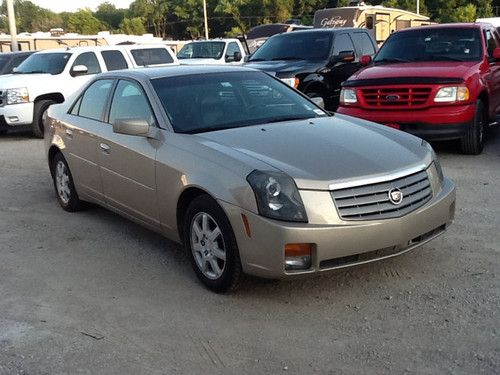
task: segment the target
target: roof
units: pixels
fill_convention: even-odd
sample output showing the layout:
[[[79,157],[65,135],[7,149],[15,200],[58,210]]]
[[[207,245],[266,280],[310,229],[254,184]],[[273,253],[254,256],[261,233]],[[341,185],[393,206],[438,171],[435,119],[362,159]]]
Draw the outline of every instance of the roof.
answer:
[[[424,30],[429,29],[441,29],[446,28],[450,29],[463,28],[478,28],[490,26],[492,26],[486,23],[449,23],[447,24],[436,24],[416,27],[404,29],[397,31],[398,33],[402,32],[406,32],[424,29]]]
[[[199,40],[194,40],[186,42],[186,44],[191,43],[196,43],[213,42],[228,42],[226,43],[233,42],[238,42],[238,39],[234,38],[217,38],[213,39]]]
[[[254,69],[234,66],[216,65],[181,65],[179,66],[169,66],[161,67],[141,68],[124,70],[101,73],[98,77],[105,77],[110,76],[117,77],[127,77],[142,80],[147,79],[151,79],[189,75],[216,73],[239,72],[243,73],[246,72],[260,72]]]
[[[69,47],[50,49],[42,50],[36,53],[59,53],[82,52],[100,51],[107,50],[124,50],[137,49],[160,48],[169,48],[164,44],[133,44],[129,45],[122,45],[100,46],[85,46]]]
[[[310,29],[293,31],[292,33],[283,33],[275,35],[276,36],[287,36],[300,34],[307,33],[336,33],[344,31],[362,31],[367,30],[362,28],[347,27],[343,27],[341,28],[314,28]]]

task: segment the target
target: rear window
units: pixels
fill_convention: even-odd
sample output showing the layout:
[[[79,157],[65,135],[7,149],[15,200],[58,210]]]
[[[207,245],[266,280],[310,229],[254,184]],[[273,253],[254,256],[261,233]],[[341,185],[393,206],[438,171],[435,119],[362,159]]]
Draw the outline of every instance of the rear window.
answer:
[[[169,64],[174,62],[172,57],[165,48],[143,48],[139,49],[131,49],[131,53],[134,59],[136,64],[139,66],[157,65],[164,64]]]

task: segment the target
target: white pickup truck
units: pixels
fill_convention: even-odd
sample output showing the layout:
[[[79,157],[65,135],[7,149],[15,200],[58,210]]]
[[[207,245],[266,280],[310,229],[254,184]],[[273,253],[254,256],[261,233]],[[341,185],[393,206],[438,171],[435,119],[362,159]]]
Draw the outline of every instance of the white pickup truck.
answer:
[[[193,41],[185,44],[178,53],[177,56],[181,65],[209,65],[224,64],[239,65],[243,64],[246,53],[241,43],[238,39],[213,39],[209,40]]]
[[[178,60],[169,47],[162,45],[125,45],[127,46],[85,47],[77,47],[39,51],[32,55],[16,68],[14,74],[0,76],[0,133],[5,132],[14,127],[30,125],[34,136],[43,138],[43,115],[50,105],[56,103],[61,103],[70,95],[91,79],[95,74],[108,71],[146,66],[178,65]]]

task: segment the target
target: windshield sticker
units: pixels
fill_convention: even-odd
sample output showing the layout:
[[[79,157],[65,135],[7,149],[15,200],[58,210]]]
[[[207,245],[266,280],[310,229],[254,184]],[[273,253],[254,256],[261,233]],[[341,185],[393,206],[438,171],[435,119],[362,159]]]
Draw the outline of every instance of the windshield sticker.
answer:
[[[319,109],[315,109],[313,110],[316,114],[321,115],[325,115],[325,112]]]

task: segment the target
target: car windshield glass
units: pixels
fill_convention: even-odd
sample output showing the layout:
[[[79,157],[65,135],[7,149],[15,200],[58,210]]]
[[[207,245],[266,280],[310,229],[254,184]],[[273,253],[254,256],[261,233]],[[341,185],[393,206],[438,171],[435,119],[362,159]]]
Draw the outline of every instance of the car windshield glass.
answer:
[[[6,55],[0,55],[0,70],[2,70],[7,64],[10,60],[12,58]]]
[[[22,63],[17,67],[15,73],[19,74],[42,73],[46,73],[54,75],[59,74],[63,71],[72,53],[37,53],[39,54],[34,54],[29,57]]]
[[[252,56],[249,61],[291,60],[292,59],[317,60],[325,60],[328,56],[331,48],[332,34],[323,32],[293,32],[272,37],[265,42]]]
[[[481,59],[482,50],[481,43],[480,34],[477,29],[469,28],[436,28],[422,29],[417,28],[393,34],[383,45],[374,60],[375,63],[389,63],[423,61],[477,61]]]
[[[180,59],[199,58],[203,58],[220,59],[223,55],[225,44],[224,42],[195,42],[186,44],[179,52],[177,56],[179,60]]]
[[[211,73],[153,79],[152,84],[164,108],[176,133],[195,133],[292,120],[306,119],[321,116],[328,116],[325,112],[297,93],[286,85],[262,72],[244,72]]]

